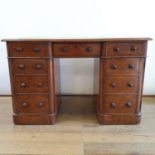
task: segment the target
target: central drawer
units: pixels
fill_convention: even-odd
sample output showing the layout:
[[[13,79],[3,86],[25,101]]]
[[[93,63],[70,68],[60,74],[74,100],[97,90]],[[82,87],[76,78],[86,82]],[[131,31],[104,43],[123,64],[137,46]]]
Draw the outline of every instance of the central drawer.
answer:
[[[99,57],[100,55],[100,43],[54,43],[53,46],[53,55],[56,57]]]

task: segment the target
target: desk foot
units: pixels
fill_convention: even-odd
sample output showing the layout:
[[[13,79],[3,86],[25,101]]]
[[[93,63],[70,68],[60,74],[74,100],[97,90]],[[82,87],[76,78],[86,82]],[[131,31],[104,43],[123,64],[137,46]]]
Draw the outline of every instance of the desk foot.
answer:
[[[111,125],[126,125],[135,124],[139,124],[141,119],[141,114],[105,114],[97,113],[97,117],[98,121],[100,124]]]
[[[18,115],[16,114],[13,115],[14,124],[19,125],[48,125],[55,124],[56,114],[26,114],[28,115],[24,114],[23,115],[21,114]]]

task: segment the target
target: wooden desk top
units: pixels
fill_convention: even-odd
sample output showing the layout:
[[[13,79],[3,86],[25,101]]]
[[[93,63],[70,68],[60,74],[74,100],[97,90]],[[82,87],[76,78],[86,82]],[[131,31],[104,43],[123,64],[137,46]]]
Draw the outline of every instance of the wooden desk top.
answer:
[[[129,41],[127,42],[132,41],[141,41],[152,40],[152,38],[148,38],[150,37],[146,38],[80,38],[76,39],[72,38],[48,38],[50,39],[44,38],[45,39],[41,38],[40,39],[38,38],[26,38],[10,39],[12,38],[8,39],[3,39],[0,41],[29,41],[34,42],[32,41],[37,42],[48,42],[46,41],[53,42],[102,42],[106,41],[115,42],[115,41],[120,42]]]

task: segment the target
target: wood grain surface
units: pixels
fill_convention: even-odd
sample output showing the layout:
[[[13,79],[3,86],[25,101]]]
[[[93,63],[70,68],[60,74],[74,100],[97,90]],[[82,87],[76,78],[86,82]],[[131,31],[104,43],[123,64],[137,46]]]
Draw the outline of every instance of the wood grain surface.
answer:
[[[137,125],[114,125],[110,126],[106,125],[99,125],[96,119],[96,115],[95,110],[93,103],[93,97],[89,96],[67,96],[62,98],[62,103],[60,107],[59,114],[57,118],[56,125],[30,125],[26,126],[22,125],[13,125],[11,114],[12,112],[11,97],[1,97],[0,100],[0,155],[154,155],[155,153],[155,122],[154,124],[155,116],[155,98],[143,98],[143,104],[142,108],[143,118],[141,124]]]

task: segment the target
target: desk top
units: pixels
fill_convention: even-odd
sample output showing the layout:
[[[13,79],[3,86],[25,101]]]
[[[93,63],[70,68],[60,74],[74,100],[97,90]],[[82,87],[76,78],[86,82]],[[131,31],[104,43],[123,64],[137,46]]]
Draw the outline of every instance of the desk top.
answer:
[[[10,39],[12,38],[8,39],[3,39],[0,41],[7,41],[5,42],[10,41],[29,41],[34,42],[32,41],[37,42],[48,42],[46,41],[53,42],[100,42],[109,41],[113,42],[118,41],[116,42],[129,41],[148,41],[153,39],[151,38],[147,37],[149,38],[77,38],[79,39],[71,38],[52,38],[54,39],[50,38],[49,39],[45,38],[44,39],[42,38],[26,38]]]

